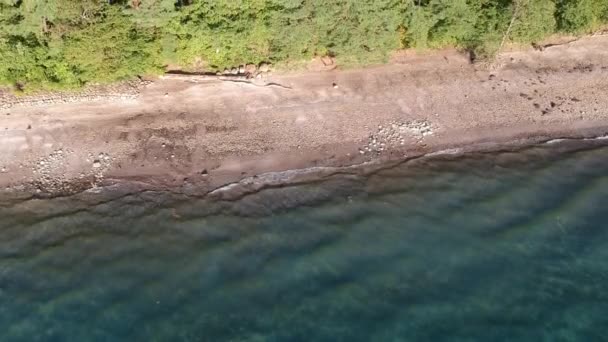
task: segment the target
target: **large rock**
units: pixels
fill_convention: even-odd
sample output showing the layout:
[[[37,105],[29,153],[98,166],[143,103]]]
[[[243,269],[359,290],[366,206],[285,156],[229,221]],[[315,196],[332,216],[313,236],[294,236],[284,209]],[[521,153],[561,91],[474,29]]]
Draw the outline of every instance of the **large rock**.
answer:
[[[262,62],[259,67],[259,71],[265,73],[270,71],[270,64]]]

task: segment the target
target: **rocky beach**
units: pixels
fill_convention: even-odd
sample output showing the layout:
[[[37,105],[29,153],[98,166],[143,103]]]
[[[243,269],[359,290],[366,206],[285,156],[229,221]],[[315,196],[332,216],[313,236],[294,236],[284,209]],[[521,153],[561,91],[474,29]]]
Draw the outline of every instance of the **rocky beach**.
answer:
[[[56,93],[32,96],[16,96],[5,93],[0,96],[0,189],[8,197],[59,196],[112,185],[129,183],[141,189],[162,189],[204,195],[240,181],[251,182],[277,172],[305,169],[339,172],[340,168],[382,162],[394,162],[440,151],[457,152],[484,149],[496,149],[559,138],[589,138],[607,135],[608,126],[608,36],[598,35],[540,49],[504,52],[489,65],[472,64],[467,54],[452,50],[429,53],[400,52],[387,65],[349,70],[326,66],[332,61],[316,61],[307,72],[277,72],[266,66],[260,77],[241,78],[230,70],[219,76],[170,75],[153,80],[142,80],[89,89],[78,93]]]

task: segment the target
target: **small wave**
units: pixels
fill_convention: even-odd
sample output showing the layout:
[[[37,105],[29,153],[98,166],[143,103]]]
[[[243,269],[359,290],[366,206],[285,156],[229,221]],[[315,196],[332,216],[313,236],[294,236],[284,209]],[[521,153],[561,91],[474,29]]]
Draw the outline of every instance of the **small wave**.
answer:
[[[568,140],[570,139],[566,139],[560,138],[558,139],[554,139],[546,141],[545,144],[554,144],[563,142]]]
[[[608,140],[608,135],[602,135],[600,136],[593,137],[587,138],[558,138],[549,140],[543,143],[546,144],[555,144],[570,141],[597,141]]]
[[[213,195],[229,191],[234,190],[240,186],[246,186],[259,187],[283,185],[303,181],[310,180],[309,176],[317,179],[321,177],[326,177],[339,172],[344,172],[353,171],[369,165],[379,164],[378,160],[344,167],[315,167],[273,172],[269,172],[254,176],[248,177],[237,182],[231,183],[218,188],[208,194]]]
[[[217,194],[222,192],[229,191],[235,188],[241,184],[237,182],[238,183],[231,183],[227,185],[221,187],[214,190],[209,193],[211,195]]]
[[[451,155],[460,154],[464,152],[464,149],[460,148],[454,148],[450,149],[447,149],[434,152],[426,154],[425,156],[429,156],[429,157],[433,156],[446,155]]]
[[[602,135],[604,136],[598,136],[598,137],[583,139],[586,140],[608,140],[608,135]]]

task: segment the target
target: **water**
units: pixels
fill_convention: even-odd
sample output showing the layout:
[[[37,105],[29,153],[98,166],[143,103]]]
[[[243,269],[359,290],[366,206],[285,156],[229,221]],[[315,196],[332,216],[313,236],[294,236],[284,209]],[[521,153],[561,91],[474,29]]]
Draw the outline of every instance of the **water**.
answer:
[[[350,175],[334,176],[319,183],[263,190],[235,202],[221,202],[166,193],[147,193],[110,197],[103,195],[5,204],[0,211],[0,341],[514,341],[601,341],[608,337],[608,148],[580,149],[580,143],[562,142],[519,151],[429,158],[413,161],[363,177]]]

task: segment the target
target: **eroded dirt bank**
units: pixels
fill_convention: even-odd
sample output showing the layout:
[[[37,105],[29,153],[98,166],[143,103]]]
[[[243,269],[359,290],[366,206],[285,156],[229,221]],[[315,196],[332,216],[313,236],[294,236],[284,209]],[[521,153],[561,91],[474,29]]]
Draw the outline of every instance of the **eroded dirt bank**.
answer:
[[[498,67],[491,70],[470,64],[466,56],[450,51],[425,55],[399,55],[389,65],[366,69],[273,75],[263,84],[210,80],[162,79],[142,86],[137,93],[63,104],[52,101],[32,106],[18,105],[0,110],[0,188],[5,191],[39,194],[63,194],[128,179],[148,188],[186,188],[194,186],[204,193],[238,180],[267,172],[318,166],[346,166],[373,160],[396,159],[480,143],[503,143],[520,139],[543,139],[602,135],[608,133],[608,36],[596,36],[536,51],[504,53],[497,62]]]

